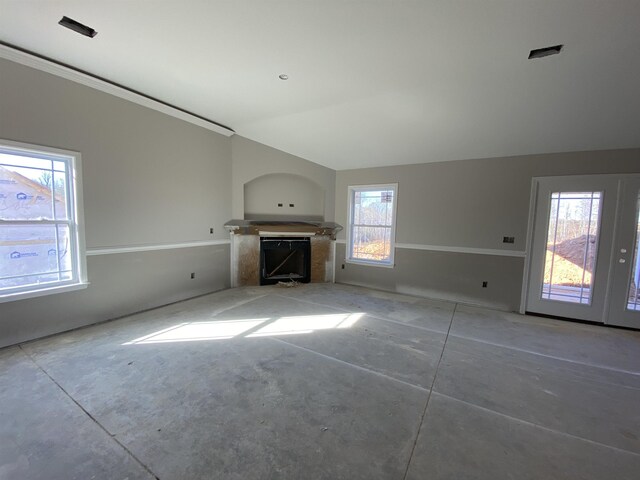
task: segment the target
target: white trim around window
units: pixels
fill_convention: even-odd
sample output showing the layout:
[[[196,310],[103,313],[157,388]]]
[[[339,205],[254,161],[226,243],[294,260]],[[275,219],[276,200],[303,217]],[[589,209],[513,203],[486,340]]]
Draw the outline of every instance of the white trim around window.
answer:
[[[390,268],[394,267],[397,207],[398,183],[386,184],[360,185],[348,186],[348,218],[345,262],[357,264]]]
[[[86,258],[82,193],[82,178],[81,155],[76,152],[0,139],[0,164],[2,168],[0,182],[0,258],[0,303],[10,301],[81,289],[87,287]]]

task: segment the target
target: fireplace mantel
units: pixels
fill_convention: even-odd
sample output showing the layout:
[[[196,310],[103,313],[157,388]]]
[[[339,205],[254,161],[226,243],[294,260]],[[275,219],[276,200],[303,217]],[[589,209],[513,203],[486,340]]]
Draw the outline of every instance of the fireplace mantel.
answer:
[[[247,220],[233,219],[225,223],[224,227],[235,235],[247,235],[270,236],[288,235],[295,234],[302,236],[327,236],[334,240],[337,233],[343,229],[342,225],[332,222],[300,221],[280,220]]]

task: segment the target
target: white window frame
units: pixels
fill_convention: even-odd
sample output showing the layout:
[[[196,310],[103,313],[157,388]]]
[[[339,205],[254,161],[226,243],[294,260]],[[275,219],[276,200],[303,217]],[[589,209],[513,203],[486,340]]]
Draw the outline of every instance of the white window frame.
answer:
[[[88,287],[86,263],[86,253],[84,223],[81,153],[77,152],[42,146],[0,139],[0,153],[5,153],[27,157],[56,160],[65,162],[67,166],[66,170],[67,200],[67,220],[6,220],[0,219],[0,226],[17,225],[66,224],[69,228],[70,248],[72,259],[72,278],[68,280],[53,282],[41,285],[29,285],[14,288],[0,292],[0,303],[76,290]]]
[[[391,183],[389,184],[355,185],[348,186],[348,218],[345,262],[350,263],[364,265],[390,268],[394,268],[396,227],[397,221],[398,187],[398,183]],[[387,261],[353,258],[353,242],[352,235],[354,226],[354,201],[356,192],[376,191],[378,190],[389,190],[393,191],[393,203],[392,220],[390,238],[390,255]]]

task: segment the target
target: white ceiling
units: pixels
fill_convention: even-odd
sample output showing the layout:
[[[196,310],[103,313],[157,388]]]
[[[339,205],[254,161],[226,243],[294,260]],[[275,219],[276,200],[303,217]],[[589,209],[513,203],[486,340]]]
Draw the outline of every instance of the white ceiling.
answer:
[[[0,40],[92,73],[233,128],[238,134],[335,169],[555,152],[640,147],[640,0],[483,0],[359,1],[337,0],[178,1],[0,0]],[[56,24],[64,14],[99,31],[94,39],[83,37]],[[529,50],[564,43],[561,55],[528,61]],[[279,73],[289,74],[289,81],[278,80]]]

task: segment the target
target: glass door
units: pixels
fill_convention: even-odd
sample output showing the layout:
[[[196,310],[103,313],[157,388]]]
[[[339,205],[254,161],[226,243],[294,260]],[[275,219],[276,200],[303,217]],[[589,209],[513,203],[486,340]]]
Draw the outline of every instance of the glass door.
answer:
[[[619,218],[615,239],[609,312],[606,323],[640,329],[640,204],[640,177],[621,179]]]
[[[608,280],[616,212],[618,179],[611,176],[572,176],[541,178],[536,180],[536,203],[526,307],[526,311],[569,318],[600,322],[604,322],[608,290]]]
[[[640,175],[599,175],[538,178],[534,180],[534,198],[535,202],[526,303],[526,310],[530,312],[603,323],[640,329]]]

